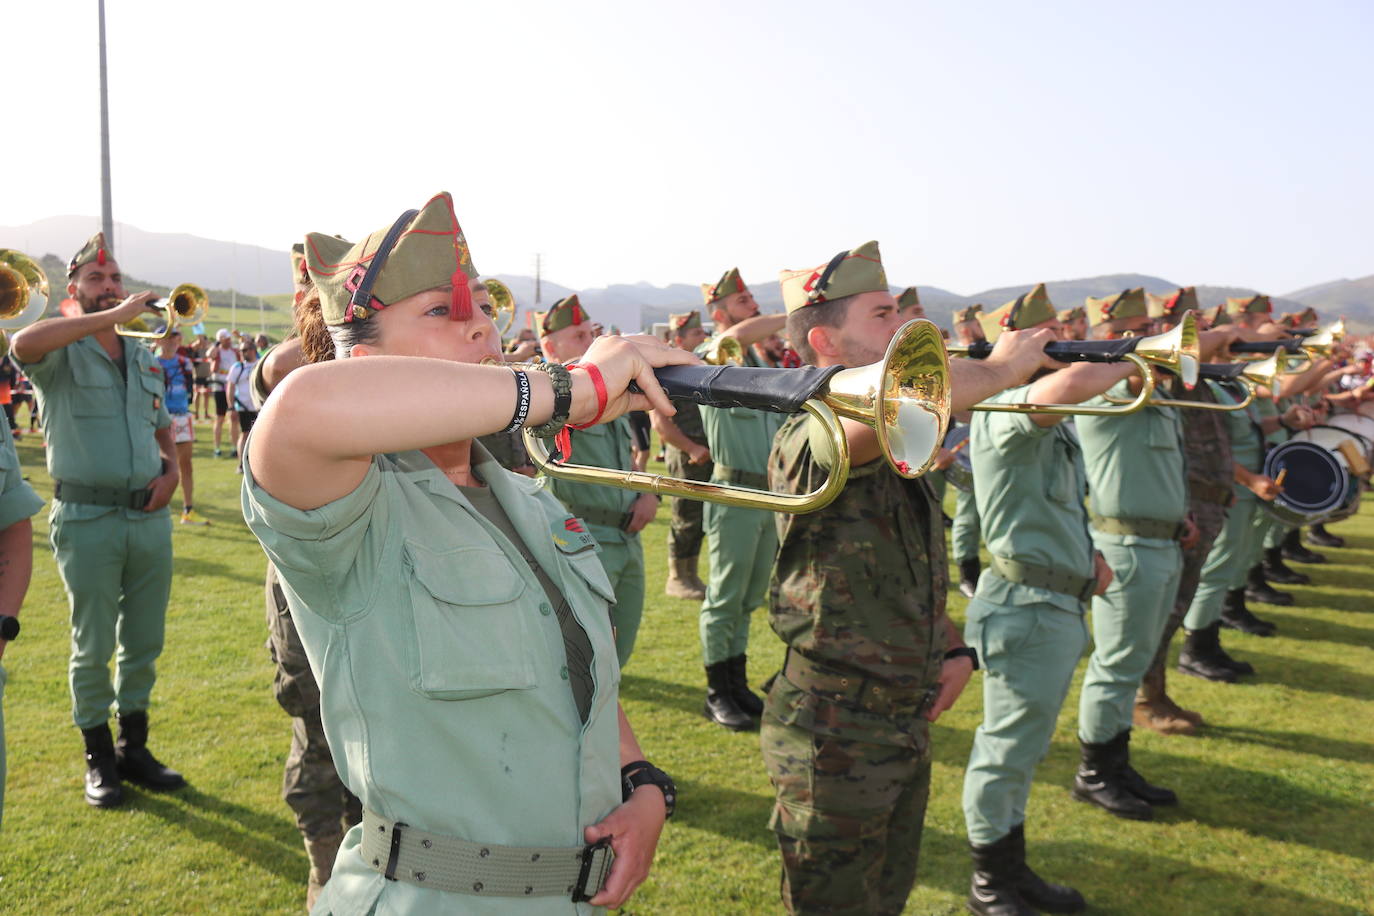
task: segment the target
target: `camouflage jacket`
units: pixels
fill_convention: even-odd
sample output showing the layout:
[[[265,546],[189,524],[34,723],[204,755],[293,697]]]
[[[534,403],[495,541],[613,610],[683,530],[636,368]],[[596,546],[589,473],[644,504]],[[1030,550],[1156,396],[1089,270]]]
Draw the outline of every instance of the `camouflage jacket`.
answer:
[[[707,439],[699,406],[696,402],[689,399],[674,399],[672,403],[677,409],[677,413],[670,418],[682,433],[692,441],[700,445],[707,445]]]
[[[1225,413],[1214,410],[1181,408],[1184,427],[1183,446],[1190,487],[1196,489],[1199,483],[1206,488],[1229,489],[1232,478],[1232,451]],[[1208,383],[1200,382],[1190,392],[1175,378],[1167,395],[1171,399],[1212,403],[1219,402]]]
[[[943,521],[938,504],[924,480],[902,480],[881,459],[854,469],[841,495],[826,508],[811,514],[778,514],[779,550],[770,589],[770,625],[792,651],[829,668],[874,679],[894,689],[918,694],[930,688],[939,677],[947,640],[944,618],[947,576]],[[829,472],[813,453],[806,415],[790,418],[777,433],[769,459],[770,483],[775,492],[811,492]]]

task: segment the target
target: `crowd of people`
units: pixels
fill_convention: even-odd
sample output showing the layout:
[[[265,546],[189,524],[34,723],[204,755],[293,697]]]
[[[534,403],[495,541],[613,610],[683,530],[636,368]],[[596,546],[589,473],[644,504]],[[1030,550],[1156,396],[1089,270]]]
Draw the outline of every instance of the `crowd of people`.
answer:
[[[1165,676],[1172,638],[1184,630],[1178,672],[1229,684],[1255,672],[1228,650],[1278,629],[1249,606],[1295,601],[1273,586],[1309,580],[1287,563],[1320,564],[1340,536],[1263,511],[1285,488],[1265,471],[1265,449],[1340,412],[1357,414],[1371,395],[1369,350],[1331,347],[1280,369],[1249,398],[1215,372],[1190,387],[1182,376],[1152,369],[1156,403],[1125,414],[1102,411],[1150,390],[1133,361],[1061,361],[1045,349],[1052,341],[1148,337],[1196,321],[1202,362],[1229,363],[1233,345],[1287,340],[1316,325],[1316,314],[1274,316],[1267,296],[1242,297],[1204,311],[1192,287],[1155,297],[1135,288],[1058,311],[1043,283],[984,315],[979,305],[955,312],[950,342],[987,352],[949,361],[950,413],[962,429],[916,478],[893,467],[872,424],[843,419],[844,456],[811,418],[666,396],[653,370],[708,362],[781,369],[867,366],[881,361],[897,331],[925,314],[915,286],[893,296],[876,241],[779,276],[785,311],[765,315],[736,267],[702,286],[702,308],[672,315],[666,336],[604,334],[575,294],[557,301],[506,344],[447,193],[357,241],[314,232],[292,250],[296,334],[276,345],[226,329],[185,343],[177,325],[147,348],[117,329],[149,311],[152,293],[127,294],[109,242],[97,233],[69,262],[68,291],[83,313],[42,320],[15,334],[0,379],[10,423],[0,434],[0,581],[0,657],[16,629],[31,566],[31,523],[42,502],[22,478],[11,436],[25,391],[41,424],[54,491],[51,543],[71,607],[73,719],[85,742],[85,801],[103,809],[121,804],[124,782],[170,791],[186,780],[148,750],[149,712],[172,578],[171,499],[182,489],[182,524],[208,524],[194,509],[195,424],[213,422],[214,454],[237,460],[245,520],[267,554],[266,610],[276,698],[293,722],[283,787],[311,860],[306,902],[312,912],[581,912],[622,905],[649,873],[660,831],[678,802],[674,780],[647,759],[618,700],[619,673],[631,664],[649,589],[699,604],[703,715],[713,728],[757,732],[775,797],[770,823],[781,859],[781,903],[790,913],[900,913],[915,882],[931,774],[931,726],[982,669],[983,711],[965,771],[963,805],[973,866],[968,908],[989,916],[1078,912],[1087,905],[1077,889],[1043,880],[1027,863],[1028,794],[1083,654],[1092,646],[1080,696],[1074,797],[1120,817],[1144,820],[1179,798],[1134,769],[1129,749],[1133,728],[1192,735],[1205,718],[1170,699]],[[646,568],[641,534],[662,508],[657,494],[540,474],[522,434],[528,431],[565,461],[631,474],[652,463],[649,429],[658,434],[667,475],[697,484],[804,495],[846,463],[849,478],[833,503],[805,515],[671,497],[666,576]],[[749,647],[750,617],[762,606],[783,646]],[[945,611],[950,589],[970,599],[962,631]],[[947,483],[957,488],[952,519],[943,513]]]

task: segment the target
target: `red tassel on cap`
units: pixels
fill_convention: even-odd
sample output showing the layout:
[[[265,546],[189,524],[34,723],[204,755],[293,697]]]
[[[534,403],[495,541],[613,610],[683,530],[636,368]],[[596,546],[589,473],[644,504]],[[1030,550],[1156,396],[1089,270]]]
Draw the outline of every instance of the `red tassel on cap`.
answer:
[[[97,264],[103,267],[106,263],[106,253],[104,248],[99,248],[97,256]]]
[[[469,278],[459,266],[452,275],[451,282],[453,287],[450,317],[452,321],[466,321],[471,319],[473,312],[471,291],[469,287]]]

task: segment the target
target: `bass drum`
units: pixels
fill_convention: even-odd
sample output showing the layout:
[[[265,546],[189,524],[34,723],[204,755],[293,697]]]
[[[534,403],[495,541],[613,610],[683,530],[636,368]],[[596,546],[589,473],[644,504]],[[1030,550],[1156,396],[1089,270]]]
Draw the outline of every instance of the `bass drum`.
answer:
[[[1261,506],[1270,514],[1291,528],[1340,520],[1353,515],[1358,508],[1360,495],[1359,481],[1350,471],[1344,455],[1314,442],[1295,437],[1269,451],[1264,461],[1263,474],[1276,481],[1283,474],[1283,491],[1271,502],[1261,502]]]
[[[1339,428],[1347,431],[1362,441],[1366,458],[1374,465],[1374,417],[1367,416],[1357,413],[1340,413],[1332,416],[1326,421],[1326,426]]]
[[[949,429],[942,446],[949,451],[957,448],[954,460],[945,471],[945,479],[960,492],[973,493],[973,472],[968,441],[970,426],[958,425]]]

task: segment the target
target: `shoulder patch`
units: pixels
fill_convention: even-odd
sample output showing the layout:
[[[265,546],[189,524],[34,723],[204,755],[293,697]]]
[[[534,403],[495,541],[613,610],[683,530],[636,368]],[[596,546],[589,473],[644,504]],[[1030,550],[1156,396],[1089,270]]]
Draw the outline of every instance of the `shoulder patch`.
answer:
[[[594,550],[598,548],[597,542],[587,529],[585,522],[576,516],[569,515],[565,518],[551,523],[552,540],[557,548],[564,554],[576,554],[590,549]]]

